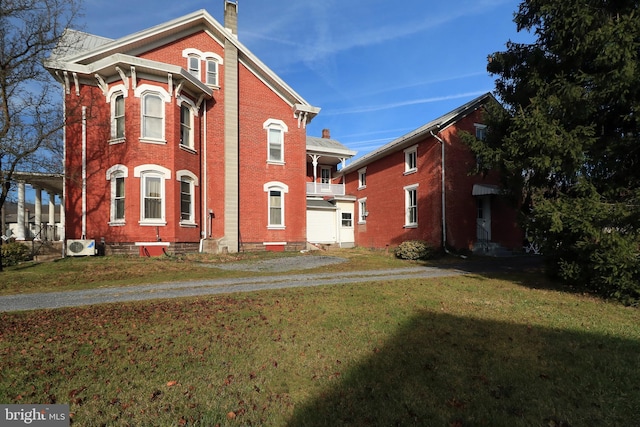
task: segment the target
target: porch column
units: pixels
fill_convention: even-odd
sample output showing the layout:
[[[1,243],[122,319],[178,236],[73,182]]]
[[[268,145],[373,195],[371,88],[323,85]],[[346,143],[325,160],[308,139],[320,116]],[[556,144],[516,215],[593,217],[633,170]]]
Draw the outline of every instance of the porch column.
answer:
[[[59,222],[60,226],[59,239],[60,241],[64,241],[66,237],[66,228],[65,223],[66,225],[65,214],[65,203],[64,198],[62,195],[60,198],[60,207]]]
[[[42,188],[34,186],[35,194],[35,230],[36,236],[35,234],[34,240],[43,240],[42,229]]]
[[[25,181],[18,181],[18,195],[17,216],[15,234],[15,239],[18,241],[25,241]]]
[[[49,198],[48,211],[49,209],[48,231],[47,236],[48,240],[52,241],[55,240],[55,193],[49,190],[48,194]]]
[[[346,195],[346,191],[345,182],[346,180],[344,174],[342,174],[342,180],[341,178],[342,184],[342,190],[343,195]],[[345,168],[346,166],[346,164],[347,158],[343,157],[341,159],[341,170]]]
[[[315,194],[317,194],[317,170],[319,155],[311,155],[312,159],[313,171],[314,193]]]

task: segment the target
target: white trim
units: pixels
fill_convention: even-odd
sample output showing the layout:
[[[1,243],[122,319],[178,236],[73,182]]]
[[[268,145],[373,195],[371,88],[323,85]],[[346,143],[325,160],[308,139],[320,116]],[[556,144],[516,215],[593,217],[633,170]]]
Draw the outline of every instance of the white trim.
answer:
[[[120,164],[116,164],[109,168],[106,172],[106,180],[109,181],[113,178],[110,176],[116,172],[122,172],[124,178],[128,178],[128,168],[126,165]]]
[[[159,174],[164,175],[164,179],[168,180],[171,179],[171,170],[168,169],[159,165],[153,164],[145,164],[134,167],[134,177],[141,177],[142,174],[146,172],[154,172]]]
[[[164,246],[168,247],[170,246],[170,242],[161,242],[155,241],[153,242],[136,242],[135,241],[134,246]]]
[[[263,189],[267,194],[267,228],[271,230],[283,230],[286,228],[285,223],[285,194],[289,192],[289,188],[286,184],[276,181],[272,181],[264,184]],[[281,213],[281,222],[278,224],[271,224],[271,216],[270,191],[280,191],[280,199],[281,203],[280,207]]]
[[[271,246],[282,245],[286,246],[287,244],[287,242],[263,242],[263,245],[266,246]]]
[[[162,98],[165,103],[171,103],[171,95],[164,87],[148,84],[145,83],[136,87],[134,91],[134,96],[140,98],[147,92],[153,92],[158,94]]]
[[[367,167],[363,167],[357,171],[358,175],[358,190],[365,189],[366,187],[366,173]],[[364,176],[364,185],[363,183],[362,176]]]
[[[113,96],[116,92],[120,92],[122,93],[124,98],[128,98],[128,90],[123,83],[110,87],[106,94],[106,103],[110,103]]]
[[[417,190],[420,184],[414,184],[403,187],[405,200],[405,215],[404,228],[417,228],[418,224],[418,195]],[[410,217],[409,210],[412,206],[410,204],[409,195],[411,191],[415,191],[415,221],[410,223]]]
[[[191,179],[196,187],[197,186],[199,185],[199,181],[197,176],[192,172],[188,170],[179,170],[177,171],[176,172],[176,179],[177,181],[181,181],[183,177],[187,177]]]
[[[369,214],[368,209],[364,212],[361,212],[362,204],[363,203],[364,203],[366,207],[367,197],[362,198],[357,200],[358,212],[358,224],[366,224],[366,218]]]
[[[417,150],[418,146],[417,144],[403,150],[404,154],[404,160],[405,168],[404,175],[415,173],[418,169],[417,165],[418,159]],[[413,167],[409,167],[409,159],[411,154],[414,154],[414,160],[415,164]]]

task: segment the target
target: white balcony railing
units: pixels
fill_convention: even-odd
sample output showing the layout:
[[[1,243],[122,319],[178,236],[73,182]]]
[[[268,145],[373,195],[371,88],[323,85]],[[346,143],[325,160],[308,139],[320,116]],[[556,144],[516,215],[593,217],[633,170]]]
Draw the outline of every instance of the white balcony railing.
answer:
[[[306,193],[309,195],[338,195],[342,196],[345,195],[345,190],[343,184],[328,184],[316,182],[306,182]]]

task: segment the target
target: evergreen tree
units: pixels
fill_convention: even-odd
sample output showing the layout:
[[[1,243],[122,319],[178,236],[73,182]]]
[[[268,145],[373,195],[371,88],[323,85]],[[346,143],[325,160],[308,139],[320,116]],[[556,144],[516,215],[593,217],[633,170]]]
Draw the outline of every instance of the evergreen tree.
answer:
[[[640,302],[640,2],[636,0],[523,0],[514,18],[518,31],[527,31],[534,36],[532,43],[507,43],[506,50],[489,55],[488,71],[496,77],[496,94],[503,106],[488,109],[486,120],[489,128],[485,141],[469,140],[484,167],[501,169],[507,186],[523,197],[524,224],[529,235],[549,258],[551,271],[571,284],[631,303]]]

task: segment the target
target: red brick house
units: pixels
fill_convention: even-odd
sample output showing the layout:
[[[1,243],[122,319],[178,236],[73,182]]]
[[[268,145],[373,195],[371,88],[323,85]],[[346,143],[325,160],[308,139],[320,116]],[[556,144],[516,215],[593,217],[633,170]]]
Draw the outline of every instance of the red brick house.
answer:
[[[504,249],[522,249],[523,235],[516,222],[516,211],[500,193],[499,178],[495,173],[485,177],[471,174],[477,159],[458,136],[458,132],[464,130],[481,137],[486,128],[482,123],[482,107],[488,102],[496,102],[491,94],[485,94],[360,158],[341,170],[346,184],[346,193],[356,197],[355,241],[358,246],[378,248],[394,247],[407,240],[426,240],[434,246],[488,253]]]
[[[305,127],[321,110],[307,102],[245,47],[237,38],[237,1],[224,0],[225,24],[220,24],[206,11],[202,10],[116,40],[107,39],[70,30],[66,36],[74,48],[55,52],[45,65],[64,87],[67,122],[65,137],[65,173],[64,192],[67,239],[92,239],[106,244],[107,252],[139,252],[143,254],[182,251],[294,250],[304,248],[307,241],[307,183],[314,181],[332,183],[335,166],[355,154],[339,144],[326,147],[308,140]],[[323,165],[329,166],[330,175],[325,175]],[[308,147],[320,149],[308,154]]]

